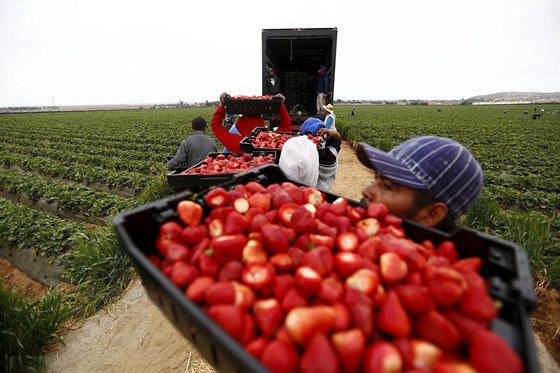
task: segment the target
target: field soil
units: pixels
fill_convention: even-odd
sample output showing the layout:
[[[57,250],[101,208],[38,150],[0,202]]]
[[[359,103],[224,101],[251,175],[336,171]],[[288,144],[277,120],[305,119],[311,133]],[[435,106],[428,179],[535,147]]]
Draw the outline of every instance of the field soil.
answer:
[[[213,372],[214,370],[188,341],[173,326],[146,294],[140,280],[136,278],[119,301],[79,325],[72,326],[63,336],[65,346],[55,349],[46,355],[47,371],[55,373],[98,372]],[[559,372],[560,352],[560,297],[557,291],[551,288],[538,288],[539,301],[532,315],[537,346],[537,351],[542,373]],[[361,189],[373,179],[373,174],[359,163],[351,146],[344,142],[340,155],[338,174],[331,192],[352,199],[359,200],[361,196]],[[41,285],[30,280],[9,265],[8,261],[0,261],[1,274],[9,286],[19,288],[35,294],[43,290]]]

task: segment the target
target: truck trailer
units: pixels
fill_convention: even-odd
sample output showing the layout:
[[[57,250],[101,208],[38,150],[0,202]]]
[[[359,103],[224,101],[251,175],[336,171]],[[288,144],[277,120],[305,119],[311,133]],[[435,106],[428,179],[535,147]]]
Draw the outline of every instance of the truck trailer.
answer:
[[[319,70],[326,66],[329,78],[329,94],[326,103],[332,103],[334,98],[334,91],[336,60],[337,28],[296,28],[292,29],[262,29],[262,89],[263,95],[267,95],[266,86],[266,74],[268,68],[273,68],[280,81],[280,92],[286,97],[285,104],[292,117],[292,125],[297,127],[310,116],[318,116],[316,104],[318,83],[320,78]]]

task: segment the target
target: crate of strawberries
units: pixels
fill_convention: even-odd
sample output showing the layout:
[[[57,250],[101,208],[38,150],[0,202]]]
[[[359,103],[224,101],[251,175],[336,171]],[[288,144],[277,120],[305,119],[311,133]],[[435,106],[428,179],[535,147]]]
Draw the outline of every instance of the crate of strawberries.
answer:
[[[228,95],[224,97],[224,106],[228,114],[260,115],[261,114],[277,114],[279,110],[279,106],[282,98],[268,95],[254,96],[241,95],[233,96]]]
[[[133,262],[151,299],[219,372],[402,372],[539,372],[529,314],[536,301],[526,252],[517,245],[468,229],[445,234],[390,215],[383,204],[361,205],[354,201],[287,180],[276,164],[236,176],[232,181],[196,194],[184,192],[120,214],[113,219],[120,242]]]
[[[168,173],[168,182],[170,187],[175,191],[181,191],[190,188],[198,189],[220,184],[231,180],[235,174],[241,173],[255,168],[274,163],[278,163],[277,153],[270,151],[258,151],[254,152],[241,154],[233,153],[209,153],[207,157],[202,161],[189,168],[179,168]]]
[[[280,153],[285,142],[289,139],[296,136],[302,136],[300,133],[294,132],[280,132],[270,131],[265,127],[258,127],[252,130],[250,135],[241,140],[240,144],[240,148],[245,151],[273,151]],[[306,136],[315,143],[320,154],[324,153],[325,149],[325,138],[319,135],[313,136],[309,134],[304,136]]]

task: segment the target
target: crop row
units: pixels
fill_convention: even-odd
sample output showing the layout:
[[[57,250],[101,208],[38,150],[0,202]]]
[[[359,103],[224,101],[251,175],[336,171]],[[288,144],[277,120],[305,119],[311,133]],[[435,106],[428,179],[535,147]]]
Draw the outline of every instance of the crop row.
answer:
[[[151,177],[145,174],[128,172],[126,173],[107,170],[101,167],[77,164],[71,164],[42,157],[36,157],[25,155],[0,153],[0,163],[5,169],[14,166],[19,167],[25,171],[37,172],[44,175],[71,180],[88,185],[96,183],[100,183],[112,188],[129,189],[138,193],[147,185]]]
[[[28,155],[34,157],[44,157],[71,164],[79,164],[97,166],[112,170],[127,171],[135,172],[153,175],[160,173],[163,167],[161,163],[161,155],[158,161],[152,160],[139,160],[134,157],[137,154],[150,157],[154,157],[154,155],[147,153],[124,151],[115,151],[116,154],[110,155],[111,151],[103,150],[101,154],[94,154],[98,151],[92,151],[88,152],[86,147],[79,145],[70,145],[62,147],[62,143],[58,148],[43,146],[39,147],[27,145],[19,143],[20,144],[3,144],[3,148],[1,152],[5,154],[11,154]],[[96,148],[100,150],[105,148]]]
[[[128,199],[104,192],[96,191],[83,185],[79,185],[57,182],[39,177],[27,175],[2,169],[0,169],[0,190],[13,194],[24,196],[31,200],[36,201],[41,198],[48,203],[56,203],[61,210],[77,214],[91,215],[101,217],[113,216],[122,211],[136,206],[137,202],[133,199]]]
[[[39,211],[21,204],[12,202],[6,199],[0,198],[0,246],[4,248],[13,249],[21,249],[25,248],[34,250],[40,255],[46,257],[54,258],[67,251],[73,247],[77,237],[80,233],[96,228],[89,228],[83,223],[68,221],[63,220],[46,212]]]

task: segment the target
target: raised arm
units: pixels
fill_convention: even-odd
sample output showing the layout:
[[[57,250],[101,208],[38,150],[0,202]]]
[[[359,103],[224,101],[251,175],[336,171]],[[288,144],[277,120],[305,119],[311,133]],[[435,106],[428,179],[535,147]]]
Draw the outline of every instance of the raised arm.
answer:
[[[240,149],[239,143],[243,138],[242,136],[230,133],[224,126],[223,123],[226,113],[224,106],[224,97],[227,93],[222,93],[220,96],[220,103],[215,112],[212,119],[211,124],[211,128],[213,132],[216,137],[230,152],[235,153],[240,153],[244,152]]]
[[[280,106],[279,109],[279,114],[280,124],[278,128],[277,127],[277,131],[282,132],[291,132],[292,128],[291,119],[290,115],[286,108],[284,104],[285,98],[282,94],[278,94],[274,96],[283,98]]]

